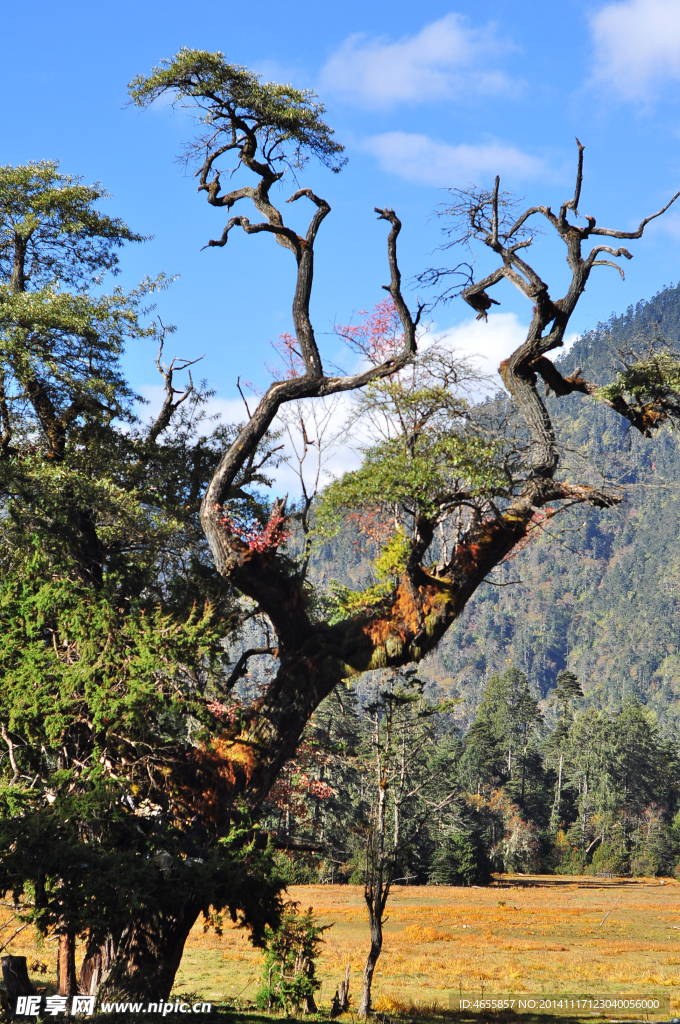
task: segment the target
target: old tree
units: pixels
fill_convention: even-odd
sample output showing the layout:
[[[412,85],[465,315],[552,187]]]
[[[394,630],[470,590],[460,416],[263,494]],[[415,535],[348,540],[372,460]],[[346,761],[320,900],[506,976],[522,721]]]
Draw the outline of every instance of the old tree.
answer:
[[[188,932],[198,915],[227,909],[251,926],[257,940],[279,912],[277,880],[254,820],[315,709],[339,682],[375,668],[402,667],[431,651],[481,583],[530,533],[543,509],[578,504],[609,508],[617,494],[559,478],[560,450],[537,379],[559,396],[579,392],[605,402],[646,434],[679,412],[677,364],[664,352],[630,364],[609,389],[561,374],[547,353],[561,347],[569,320],[594,268],[631,254],[605,240],[640,238],[650,216],[633,232],[610,230],[578,216],[582,171],[581,146],[575,195],[555,212],[545,205],[518,212],[499,188],[456,193],[448,212],[463,226],[457,238],[486,247],[498,265],[483,281],[464,280],[462,296],[483,318],[493,301],[487,290],[507,279],[531,301],[533,313],[526,339],[499,370],[515,406],[512,436],[489,426],[458,396],[456,367],[434,348],[417,353],[421,308],[412,314],[402,294],[397,248],[402,223],[391,209],[375,210],[387,228],[389,314],[399,326],[362,346],[363,368],[347,377],[326,372],[310,318],[315,242],[331,207],[308,188],[298,188],[286,201],[310,204],[313,213],[303,236],[288,226],[271,193],[290,170],[300,172],[311,155],[336,172],[344,160],[313,94],[261,81],[219,54],[184,50],[129,86],[132,102],[143,108],[162,96],[195,110],[198,131],[187,152],[207,202],[227,219],[211,248],[237,245],[236,233],[266,233],[295,260],[293,371],[273,382],[240,429],[215,428],[201,412],[206,390],[191,383],[179,393],[172,382],[182,364],[157,362],[167,390],[161,415],[145,428],[135,422],[118,359],[126,339],[160,332],[143,324],[143,296],[164,282],[147,282],[137,293],[101,296],[100,273],[115,269],[117,245],[138,239],[125,225],[94,212],[102,192],[61,176],[53,164],[4,169],[0,189],[0,391],[3,555],[2,736],[8,752],[3,759],[1,882],[14,896],[17,915],[60,935],[61,991],[74,990],[73,948],[76,936],[88,936],[80,989],[138,997],[168,996]],[[367,446],[364,467],[334,482],[317,504],[318,530],[332,530],[349,513],[380,526],[382,579],[367,590],[319,597],[310,583],[308,545],[297,559],[285,540],[295,510],[261,497],[268,467],[276,458],[272,429],[285,406],[361,391],[367,415],[386,408],[397,427]],[[526,258],[532,220],[540,217],[564,244],[571,277],[567,293],[557,300]],[[270,681],[255,702],[239,701],[232,692],[252,656],[270,658]],[[226,650],[253,616],[267,623],[270,641],[229,663]],[[237,189],[222,191],[223,156],[246,178]],[[430,271],[435,284],[448,271]]]

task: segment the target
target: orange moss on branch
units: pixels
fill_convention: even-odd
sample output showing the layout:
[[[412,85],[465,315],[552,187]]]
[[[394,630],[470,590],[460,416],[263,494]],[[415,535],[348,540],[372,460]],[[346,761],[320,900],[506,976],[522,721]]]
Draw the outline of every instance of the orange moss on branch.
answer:
[[[236,737],[225,732],[206,743],[201,745],[190,755],[187,770],[178,785],[178,794],[184,808],[205,823],[215,824],[224,814],[226,801],[234,791],[240,791],[250,783],[256,768],[257,759],[254,747],[242,734]]]

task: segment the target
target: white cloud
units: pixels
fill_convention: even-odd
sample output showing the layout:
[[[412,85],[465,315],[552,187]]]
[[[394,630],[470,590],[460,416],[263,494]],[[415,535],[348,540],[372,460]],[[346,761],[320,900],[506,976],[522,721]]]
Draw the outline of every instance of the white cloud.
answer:
[[[506,359],[526,340],[527,326],[522,324],[515,313],[490,313],[487,322],[471,318],[437,335],[453,350],[460,356],[470,358],[483,372],[493,376],[487,390],[493,393],[503,386],[497,371],[501,362]]]
[[[571,332],[565,335],[564,339],[563,348],[558,351],[557,355],[552,356],[553,359],[558,358],[560,354],[563,356],[567,354],[571,349],[576,341],[580,340],[581,334],[577,332]]]
[[[677,0],[623,0],[623,2],[609,3],[592,16],[591,23],[596,49],[595,81],[602,82],[627,100],[649,100],[657,88],[669,80],[680,80],[680,5]]]
[[[494,142],[478,145],[452,145],[434,140],[424,135],[395,131],[374,136],[363,142],[363,148],[375,156],[383,169],[411,181],[437,186],[466,186],[497,174],[515,179],[534,178],[545,174],[545,166],[542,160],[522,152],[515,147]]]
[[[471,30],[462,16],[452,13],[427,25],[417,35],[394,42],[383,39],[369,39],[363,33],[350,36],[330,58],[322,70],[321,79],[323,89],[340,93],[347,98],[380,106],[403,102],[450,98],[468,92],[495,94],[518,89],[508,76],[496,69],[485,70],[489,59],[513,48],[511,44],[496,37],[492,27]]]
[[[526,340],[528,325],[521,322],[515,313],[490,313],[486,322],[472,318],[442,332],[434,332],[434,336],[440,339],[459,356],[470,359],[478,369],[489,376],[489,380],[473,390],[473,398],[481,399],[488,394],[493,395],[504,386],[498,371],[500,363],[507,358]],[[575,332],[571,332],[565,336],[563,348],[551,351],[548,357],[554,360],[567,353],[581,335]]]

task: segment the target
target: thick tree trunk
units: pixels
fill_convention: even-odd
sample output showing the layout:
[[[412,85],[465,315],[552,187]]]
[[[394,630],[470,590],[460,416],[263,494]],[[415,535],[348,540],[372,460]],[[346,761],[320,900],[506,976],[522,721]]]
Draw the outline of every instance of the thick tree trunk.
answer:
[[[174,915],[157,915],[131,923],[123,932],[107,976],[100,982],[99,995],[103,998],[155,1001],[168,999],[182,955],[186,939],[202,908],[198,903],[179,904]]]
[[[71,996],[78,993],[75,964],[75,937],[70,930],[66,929],[59,934],[58,943],[57,970],[57,991],[59,995]]]
[[[102,983],[106,978],[115,958],[115,943],[110,935],[100,946],[88,946],[86,955],[81,966],[79,981],[79,990],[81,994],[96,995]]]

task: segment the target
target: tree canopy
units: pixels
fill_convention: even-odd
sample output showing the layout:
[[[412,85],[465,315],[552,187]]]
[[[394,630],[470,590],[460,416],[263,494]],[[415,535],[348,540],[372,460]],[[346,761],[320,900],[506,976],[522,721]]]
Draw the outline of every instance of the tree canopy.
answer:
[[[121,990],[143,991],[160,968],[137,941],[150,920],[164,921],[166,941],[181,945],[198,912],[211,915],[223,908],[250,921],[255,941],[263,941],[265,925],[277,923],[279,883],[265,842],[246,816],[224,812],[215,783],[220,772],[210,745],[223,726],[211,707],[230,671],[224,643],[239,628],[238,598],[222,585],[209,563],[198,522],[200,495],[231,432],[204,416],[205,386],[174,387],[176,376],[187,361],[162,363],[164,332],[152,323],[142,298],[166,281],[144,282],[139,291],[102,293],[102,273],[116,268],[115,247],[137,237],[125,225],[100,215],[94,206],[106,193],[59,175],[53,164],[2,170],[6,191],[15,190],[5,221],[5,282],[0,284],[0,373],[5,439],[0,467],[2,551],[0,670],[4,680],[0,709],[1,732],[6,747],[0,789],[0,884],[14,893],[17,914],[58,935],[71,968],[61,983],[74,989],[74,938],[87,938],[87,962],[99,962],[98,978]],[[157,418],[145,426],[134,416],[134,396],[119,366],[124,344],[128,339],[155,341],[167,398]],[[169,991],[175,970],[166,958],[160,982]],[[263,480],[261,465],[241,478],[251,483]]]

